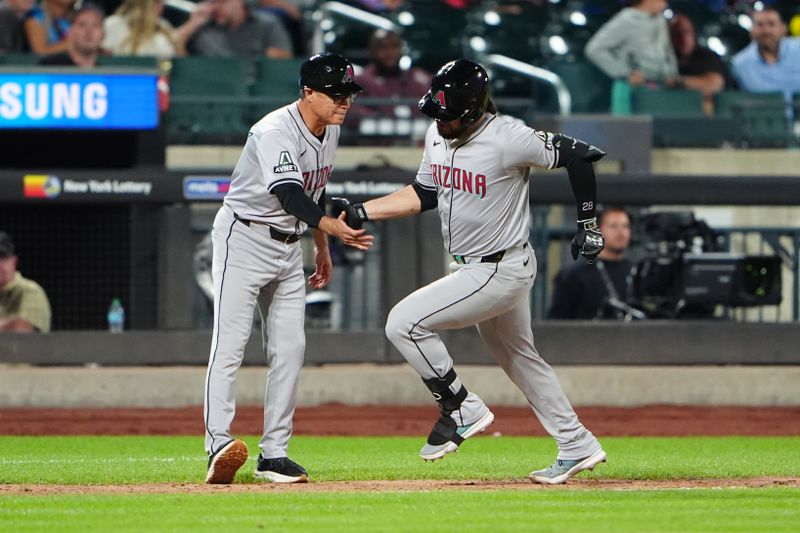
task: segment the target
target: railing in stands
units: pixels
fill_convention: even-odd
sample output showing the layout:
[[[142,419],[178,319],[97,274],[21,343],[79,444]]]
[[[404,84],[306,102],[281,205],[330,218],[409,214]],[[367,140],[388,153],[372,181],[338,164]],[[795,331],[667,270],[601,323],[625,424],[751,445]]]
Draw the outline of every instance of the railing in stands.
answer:
[[[571,114],[571,96],[569,90],[566,85],[560,77],[554,73],[549,71],[503,55],[495,54],[490,54],[481,59],[486,66],[493,66],[506,69],[528,77],[534,80],[539,81],[551,86],[556,93],[560,115],[565,116]]]

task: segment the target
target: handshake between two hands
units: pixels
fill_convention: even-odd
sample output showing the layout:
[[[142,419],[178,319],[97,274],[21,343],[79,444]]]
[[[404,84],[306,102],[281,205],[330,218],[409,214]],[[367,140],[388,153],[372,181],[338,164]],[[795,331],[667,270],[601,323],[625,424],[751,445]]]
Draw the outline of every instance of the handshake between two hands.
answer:
[[[347,198],[333,197],[329,200],[333,206],[333,218],[324,216],[320,223],[320,229],[325,232],[338,238],[345,244],[360,250],[366,250],[373,245],[374,236],[367,235],[362,223],[368,219],[362,203],[353,204]]]

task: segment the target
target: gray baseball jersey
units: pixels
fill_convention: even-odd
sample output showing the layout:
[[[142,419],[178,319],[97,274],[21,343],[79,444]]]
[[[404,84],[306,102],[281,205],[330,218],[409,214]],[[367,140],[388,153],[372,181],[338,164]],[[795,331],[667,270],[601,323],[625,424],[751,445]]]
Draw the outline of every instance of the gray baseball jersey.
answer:
[[[213,250],[214,324],[205,393],[206,452],[212,454],[231,441],[230,427],[235,413],[235,380],[251,331],[254,309],[257,303],[261,315],[264,347],[269,367],[265,399],[264,432],[260,444],[261,453],[266,458],[285,457],[291,432],[297,382],[304,356],[305,285],[300,243],[276,239],[272,235],[271,228],[290,235],[302,233],[307,225],[285,211],[272,190],[282,183],[298,183],[314,201],[318,200],[332,171],[339,131],[339,126],[327,126],[322,141],[313,136],[301,118],[296,104],[290,104],[269,114],[253,126],[234,170],[230,189],[215,219],[212,234]]]
[[[436,190],[443,237],[449,253],[464,256],[483,256],[524,243],[528,238],[529,208],[528,202],[529,192],[528,184],[531,166],[553,168],[557,163],[557,155],[547,133],[539,132],[506,117],[492,116],[467,139],[446,140],[439,136],[435,124],[427,131],[423,158],[415,181],[428,190]]]
[[[317,139],[308,129],[300,116],[296,102],[268,114],[251,128],[245,146],[233,172],[230,189],[223,202],[243,218],[265,223],[285,233],[303,233],[308,225],[284,211],[277,197],[272,193],[275,186],[286,183],[295,183],[302,186],[307,195],[317,202],[331,174],[340,132],[339,126],[327,126],[322,140]]]
[[[396,305],[388,316],[386,330],[389,339],[423,379],[442,378],[453,366],[453,360],[436,331],[475,325],[492,355],[526,397],[543,426],[557,441],[560,460],[582,459],[601,449],[599,442],[579,421],[551,367],[542,359],[534,346],[530,310],[530,293],[536,273],[536,258],[528,242],[530,166],[552,168],[558,164],[558,156],[551,143],[552,136],[502,117],[487,115],[479,127],[466,139],[445,140],[439,135],[434,124],[427,132],[424,155],[416,180],[421,187],[436,191],[445,245],[461,264],[451,264],[451,274],[415,291]],[[449,415],[461,426],[476,423],[486,412],[488,406],[471,390],[459,409]],[[463,385],[459,378],[449,386],[454,394]]]

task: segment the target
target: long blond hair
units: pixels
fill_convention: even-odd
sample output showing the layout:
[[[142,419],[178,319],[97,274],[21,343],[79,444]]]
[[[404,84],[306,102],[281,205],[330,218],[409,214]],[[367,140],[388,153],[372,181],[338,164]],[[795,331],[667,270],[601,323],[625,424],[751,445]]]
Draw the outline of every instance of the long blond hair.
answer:
[[[171,26],[158,16],[156,12],[156,3],[160,0],[125,0],[115,13],[125,19],[128,25],[130,32],[125,42],[131,53],[135,54],[143,44],[147,43],[158,33],[163,33],[174,46],[175,44],[175,37]]]

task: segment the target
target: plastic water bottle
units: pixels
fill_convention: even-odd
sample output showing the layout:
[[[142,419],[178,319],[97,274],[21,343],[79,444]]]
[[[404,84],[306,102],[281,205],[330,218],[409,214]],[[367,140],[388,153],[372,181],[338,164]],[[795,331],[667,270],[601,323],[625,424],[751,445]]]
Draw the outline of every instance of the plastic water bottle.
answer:
[[[113,299],[109,308],[107,316],[109,332],[114,333],[120,333],[124,330],[125,313],[124,309],[119,298],[113,298]]]

